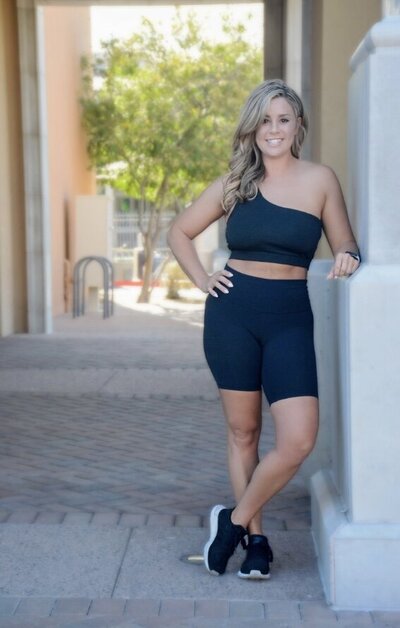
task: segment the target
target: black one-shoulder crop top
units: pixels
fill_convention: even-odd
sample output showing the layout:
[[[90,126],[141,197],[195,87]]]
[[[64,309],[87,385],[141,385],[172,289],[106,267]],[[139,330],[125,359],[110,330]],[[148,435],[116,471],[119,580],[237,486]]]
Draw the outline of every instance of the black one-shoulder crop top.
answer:
[[[235,259],[270,262],[300,266],[308,269],[312,260],[321,236],[322,226],[321,220],[313,214],[300,210],[283,207],[270,202],[258,191],[255,198],[236,205],[227,222],[226,233],[227,245],[231,252],[230,258]]]

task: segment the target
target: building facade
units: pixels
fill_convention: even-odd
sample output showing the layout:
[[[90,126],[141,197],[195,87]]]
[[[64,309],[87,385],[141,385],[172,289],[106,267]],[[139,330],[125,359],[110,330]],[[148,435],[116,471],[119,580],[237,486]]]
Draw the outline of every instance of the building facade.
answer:
[[[79,100],[81,77],[80,64],[81,56],[89,54],[91,49],[90,16],[90,7],[47,7],[43,13],[44,64],[45,82],[45,102],[47,114],[49,205],[50,223],[51,257],[51,304],[53,317],[70,310],[72,265],[76,257],[74,253],[74,237],[76,213],[75,200],[78,195],[96,194],[95,174],[89,167],[86,150],[84,133],[82,128]]]
[[[2,166],[0,172],[0,335],[22,332],[45,332],[51,330],[52,316],[65,310],[65,262],[73,258],[70,234],[73,221],[73,200],[75,195],[94,192],[94,176],[88,171],[76,100],[78,89],[77,65],[80,55],[89,49],[89,5],[97,2],[71,2],[71,6],[64,0],[0,0],[0,81],[7,88],[0,93],[0,162]],[[348,120],[347,87],[349,76],[349,58],[364,34],[382,15],[381,0],[265,0],[265,78],[282,77],[302,94],[311,122],[310,134],[304,149],[304,157],[330,165],[338,175],[346,197],[348,190],[347,168]],[[322,238],[317,254],[319,258],[332,257],[326,241]],[[70,100],[60,98],[60,81],[69,88]],[[114,4],[130,4],[119,1]]]

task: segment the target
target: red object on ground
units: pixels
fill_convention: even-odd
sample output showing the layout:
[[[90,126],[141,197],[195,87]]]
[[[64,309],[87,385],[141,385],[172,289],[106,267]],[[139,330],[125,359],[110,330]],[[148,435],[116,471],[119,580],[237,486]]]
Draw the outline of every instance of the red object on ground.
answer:
[[[140,280],[118,280],[113,282],[115,287],[128,286],[142,286],[144,281]],[[161,282],[157,281],[152,283],[152,287],[160,287],[160,283]]]

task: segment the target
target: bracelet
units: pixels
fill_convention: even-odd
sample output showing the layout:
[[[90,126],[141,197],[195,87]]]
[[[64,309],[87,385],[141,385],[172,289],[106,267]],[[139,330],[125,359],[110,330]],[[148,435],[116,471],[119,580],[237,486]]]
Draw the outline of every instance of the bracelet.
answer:
[[[345,251],[345,253],[349,254],[351,257],[360,263],[361,262],[361,258],[360,255],[351,251]]]

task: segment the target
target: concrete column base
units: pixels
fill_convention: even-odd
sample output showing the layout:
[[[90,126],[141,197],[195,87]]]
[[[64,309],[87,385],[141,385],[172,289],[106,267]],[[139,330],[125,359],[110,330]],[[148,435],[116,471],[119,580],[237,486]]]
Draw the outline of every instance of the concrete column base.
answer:
[[[318,558],[320,573],[328,603],[338,610],[400,610],[399,568],[400,562],[400,524],[389,524],[353,523],[347,519],[344,508],[329,471],[320,469],[311,479],[312,533]]]

